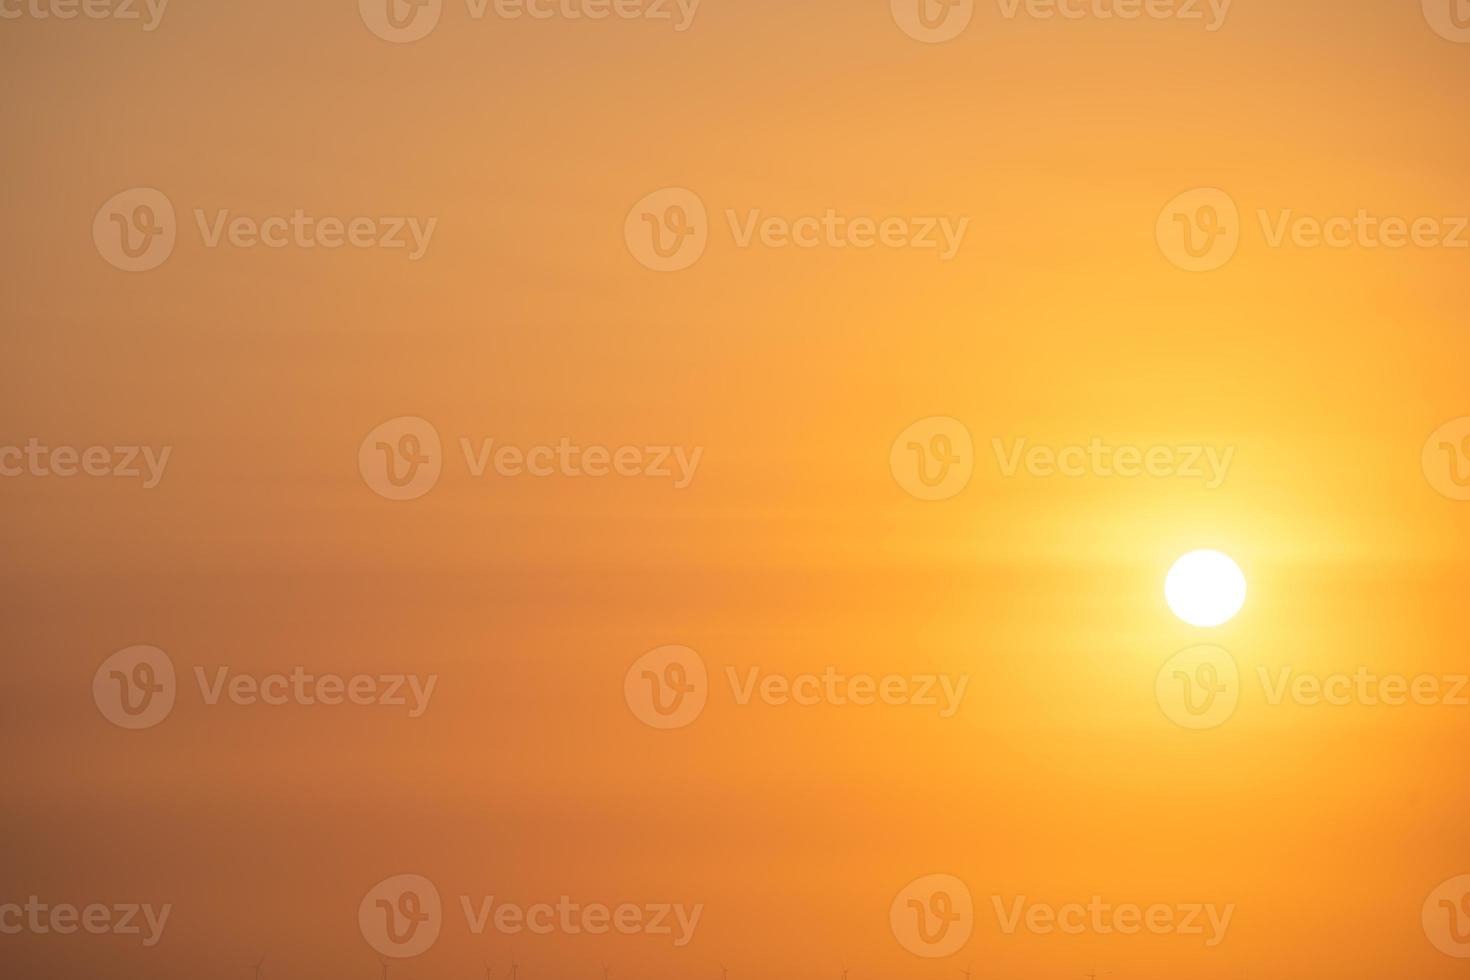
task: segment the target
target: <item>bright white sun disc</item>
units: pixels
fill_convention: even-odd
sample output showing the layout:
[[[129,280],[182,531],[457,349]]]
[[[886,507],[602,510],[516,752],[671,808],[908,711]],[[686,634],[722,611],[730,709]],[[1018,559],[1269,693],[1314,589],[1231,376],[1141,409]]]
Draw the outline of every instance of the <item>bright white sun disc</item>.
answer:
[[[1196,627],[1216,627],[1232,619],[1244,605],[1247,589],[1244,574],[1234,560],[1219,551],[1201,550],[1184,555],[1176,561],[1169,571],[1165,583],[1165,598],[1171,610],[1183,621]]]

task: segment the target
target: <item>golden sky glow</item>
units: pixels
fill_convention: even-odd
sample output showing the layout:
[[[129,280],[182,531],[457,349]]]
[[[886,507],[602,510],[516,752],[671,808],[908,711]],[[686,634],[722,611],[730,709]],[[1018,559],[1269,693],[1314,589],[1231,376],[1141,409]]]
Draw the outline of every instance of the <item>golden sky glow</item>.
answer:
[[[1108,3],[709,0],[611,5],[472,3],[137,3],[140,17],[42,17],[46,0],[0,0],[5,132],[0,475],[6,584],[0,972],[17,976],[250,977],[379,977],[384,947],[395,978],[540,978],[732,980],[1031,978],[1450,978],[1470,952],[1470,792],[1460,747],[1470,733],[1465,550],[1470,522],[1469,128],[1470,10],[1445,4],[1158,0]],[[1203,548],[1230,555],[1248,583],[1244,605],[1217,628],[1191,626],[1170,610],[1164,581],[1176,559]],[[160,937],[42,931],[26,918],[31,896],[46,904],[170,906]],[[598,932],[594,906],[638,908],[640,924]]]

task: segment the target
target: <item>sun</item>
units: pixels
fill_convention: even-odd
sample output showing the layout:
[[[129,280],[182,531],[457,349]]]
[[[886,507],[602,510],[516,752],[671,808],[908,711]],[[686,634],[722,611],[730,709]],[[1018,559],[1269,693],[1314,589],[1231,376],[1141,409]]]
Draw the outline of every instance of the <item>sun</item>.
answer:
[[[1199,550],[1181,556],[1169,570],[1165,583],[1165,598],[1171,610],[1183,621],[1197,627],[1217,627],[1231,620],[1243,606],[1246,597],[1247,585],[1243,572],[1233,559],[1219,551]]]

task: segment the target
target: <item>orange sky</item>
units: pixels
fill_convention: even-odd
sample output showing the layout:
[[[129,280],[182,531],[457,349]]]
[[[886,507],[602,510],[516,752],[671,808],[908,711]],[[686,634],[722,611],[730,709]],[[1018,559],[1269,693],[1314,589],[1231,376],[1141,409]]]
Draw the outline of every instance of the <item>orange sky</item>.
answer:
[[[422,875],[443,899],[437,942],[390,967],[392,978],[536,977],[741,978],[1033,978],[1439,978],[1463,973],[1420,916],[1440,884],[1470,872],[1463,759],[1470,706],[1273,703],[1261,677],[1469,674],[1463,627],[1470,504],[1436,491],[1433,432],[1468,415],[1465,248],[1272,245],[1283,216],[1435,218],[1448,233],[1470,209],[1464,115],[1470,47],[1439,35],[1419,3],[1233,2],[1218,30],[1181,18],[1044,18],[983,2],[954,39],[932,45],[906,35],[888,2],[707,0],[671,18],[510,19],[445,0],[434,30],[407,44],[377,38],[352,3],[168,4],[155,30],[121,19],[57,20],[0,0],[5,151],[0,468],[6,447],[169,447],[156,487],[128,477],[1,475],[5,663],[0,972],[13,976],[244,977],[263,953],[266,978],[382,975],[358,909],[385,878]],[[495,902],[700,907],[693,936],[474,933],[462,909]],[[426,707],[211,702],[195,677],[291,675],[436,677]],[[1230,907],[1223,937],[1002,929],[1019,897],[1030,903]],[[1005,473],[1024,446],[1199,447],[1230,454],[1220,478]],[[740,702],[747,677],[822,675],[965,680],[958,705]],[[1241,616],[1217,630],[1186,627],[1164,605],[1161,584],[1173,558],[1199,547],[1230,552],[1251,583]],[[421,248],[210,245],[221,212],[256,223],[297,213],[430,231]],[[1173,654],[1202,643],[1227,650],[1241,677],[1234,715],[1198,732],[1171,722],[1155,684]],[[178,682],[173,710],[152,728],[111,724],[92,692],[104,660],[140,644],[164,651]],[[889,912],[908,884],[935,873],[960,879],[973,898],[973,932],[951,956],[914,956]],[[127,935],[5,934],[4,905],[149,903],[173,910],[156,946]],[[964,228],[957,248],[772,246],[753,217],[820,218]],[[918,500],[892,465],[899,434],[939,416],[964,427],[970,478],[943,500]],[[691,649],[705,668],[704,708],[688,726],[661,731],[639,719],[640,657],[669,645]],[[1196,188],[1217,188],[1237,211],[1235,255],[1209,272],[1179,268],[1166,205]],[[670,476],[497,475],[492,451],[566,445],[667,456]],[[174,251],[147,272],[116,269],[109,199],[133,188],[155,188],[173,210]],[[416,500],[387,500],[371,466],[408,416],[432,427],[438,477]],[[685,269],[658,273],[625,232],[668,217],[669,187],[698,199],[704,252]]]

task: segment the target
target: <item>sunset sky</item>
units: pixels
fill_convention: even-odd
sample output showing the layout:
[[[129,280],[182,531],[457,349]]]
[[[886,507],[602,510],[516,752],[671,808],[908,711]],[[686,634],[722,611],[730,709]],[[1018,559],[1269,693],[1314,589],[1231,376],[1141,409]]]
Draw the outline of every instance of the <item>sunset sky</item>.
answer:
[[[1105,17],[1112,0],[1066,0],[1074,19],[1008,0],[906,10],[903,0],[619,0],[639,16],[571,17],[598,0],[537,0],[544,19],[471,4],[202,2],[132,3],[142,19],[38,17],[53,0],[0,0],[3,154],[0,317],[0,550],[4,550],[0,974],[17,977],[240,978],[380,977],[375,888],[404,874],[432,881],[442,902],[436,942],[389,962],[392,980],[496,978],[576,980],[793,980],[1011,980],[1458,977],[1470,951],[1469,807],[1466,609],[1470,591],[1470,275],[1470,3],[1151,0],[1171,16]],[[700,908],[693,935],[475,932],[464,910],[494,903]],[[1102,904],[1230,909],[1222,935],[1004,927],[1017,902],[1055,909]],[[1216,629],[1186,625],[1163,598],[1170,564],[1197,548],[1227,552],[1250,585],[1240,614]],[[1176,654],[1208,644],[1238,668],[1233,714],[1209,728],[1181,725],[1166,696]],[[4,906],[169,905],[162,936],[9,931]],[[974,907],[959,949],[936,956],[902,926],[909,885],[934,874],[962,881]],[[241,691],[297,669],[311,676],[400,678],[404,705],[311,703],[287,687],[276,706]],[[1357,674],[1437,681],[1439,702],[1315,704],[1274,684]],[[130,729],[106,698],[136,682],[134,647],[161,650],[177,687],[156,723]],[[898,678],[918,703],[855,703],[850,685],[787,704],[748,684]],[[132,449],[135,476],[63,476],[26,446]],[[705,669],[686,723],[639,705],[645,683],[695,661]],[[902,466],[913,444],[955,450],[954,482],[935,490]],[[1117,451],[1163,450],[1161,475],[1119,476]],[[1171,227],[1237,246],[1193,258]],[[705,246],[665,259],[639,229]],[[1036,464],[1035,448],[1085,462],[1074,476]],[[1312,223],[1337,220],[1345,245],[1312,244]],[[912,36],[968,12],[948,41]]]

